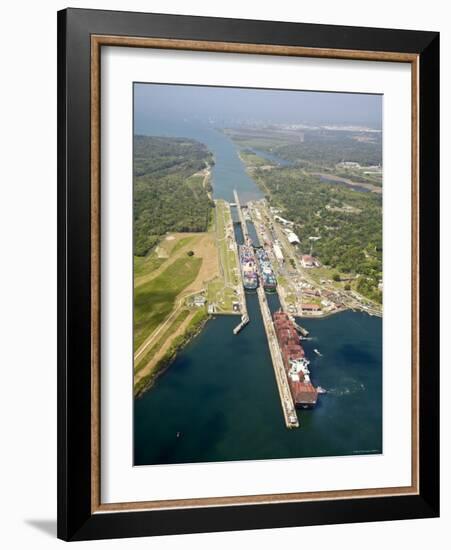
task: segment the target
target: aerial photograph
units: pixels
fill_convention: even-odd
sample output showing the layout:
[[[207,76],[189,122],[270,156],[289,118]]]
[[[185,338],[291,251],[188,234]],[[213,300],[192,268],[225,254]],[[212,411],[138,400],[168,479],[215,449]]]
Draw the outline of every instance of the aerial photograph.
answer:
[[[133,348],[134,435],[133,464],[137,466],[254,460],[356,456],[383,453],[382,333],[383,255],[382,232],[383,139],[381,95],[318,91],[133,83],[133,241],[134,299]]]

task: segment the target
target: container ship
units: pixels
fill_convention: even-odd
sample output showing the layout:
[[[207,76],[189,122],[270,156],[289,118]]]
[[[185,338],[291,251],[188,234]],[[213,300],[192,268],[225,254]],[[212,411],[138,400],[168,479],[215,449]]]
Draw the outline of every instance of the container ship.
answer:
[[[239,246],[239,255],[244,289],[249,291],[257,289],[258,285],[258,280],[257,267],[255,259],[254,251],[252,246],[248,244],[244,244]]]
[[[277,284],[276,278],[271,266],[269,258],[266,252],[263,248],[258,248],[256,251],[257,260],[259,265],[261,280],[263,287],[266,292],[275,292]]]
[[[309,362],[305,356],[304,350],[300,344],[298,335],[293,323],[287,314],[281,311],[273,313],[274,326],[279,344],[288,381],[295,406],[299,408],[313,408],[317,402],[318,391],[313,385],[310,379],[310,372],[308,368]]]

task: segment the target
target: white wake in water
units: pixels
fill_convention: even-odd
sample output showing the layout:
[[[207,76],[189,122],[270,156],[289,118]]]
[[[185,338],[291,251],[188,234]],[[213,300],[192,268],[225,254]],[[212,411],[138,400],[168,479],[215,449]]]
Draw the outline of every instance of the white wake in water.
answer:
[[[358,393],[366,391],[366,387],[363,383],[355,382],[342,387],[336,388],[325,388],[328,394],[334,395],[339,397],[344,396],[352,395]]]

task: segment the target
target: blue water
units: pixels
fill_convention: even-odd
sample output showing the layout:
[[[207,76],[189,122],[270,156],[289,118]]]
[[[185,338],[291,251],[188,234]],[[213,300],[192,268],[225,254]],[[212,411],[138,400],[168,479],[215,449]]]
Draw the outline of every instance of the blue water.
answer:
[[[248,235],[251,240],[253,245],[255,246],[259,246],[259,240],[254,224],[248,221],[246,222],[248,233]]]
[[[238,155],[238,151],[232,141],[223,133],[211,125],[194,120],[175,120],[171,119],[157,120],[147,120],[143,117],[135,121],[135,133],[140,134],[167,137],[183,137],[195,139],[205,144],[214,156],[215,164],[212,171],[213,181],[213,198],[222,199],[233,202],[233,190],[236,189],[242,202],[263,198],[264,194],[248,175]]]
[[[231,333],[237,318],[221,317],[209,321],[201,334],[178,355],[173,364],[152,389],[135,402],[135,465],[192,462],[328,456],[381,453],[382,449],[382,431],[381,326],[380,319],[361,313],[346,312],[320,320],[302,321],[315,339],[302,342],[307,355],[311,360],[311,374],[313,382],[326,388],[330,393],[320,396],[316,409],[299,412],[300,429],[288,430],[285,425],[271,361],[269,355],[256,294],[249,294],[247,298],[251,322],[237,337]],[[313,351],[317,347],[323,356],[318,358]]]
[[[196,462],[352,455],[382,452],[382,319],[361,313],[346,312],[324,319],[308,320],[302,319],[301,324],[310,331],[313,340],[302,342],[311,364],[311,376],[314,383],[327,389],[328,393],[319,397],[319,402],[315,410],[299,412],[300,429],[288,430],[285,425],[256,293],[247,295],[248,310],[251,321],[237,337],[231,331],[238,322],[237,316],[218,317],[209,321],[200,335],[181,351],[172,364],[151,389],[134,402],[134,465],[169,464]],[[207,124],[184,121],[142,121],[135,125],[135,133],[194,138],[206,144],[214,154],[216,163],[213,172],[214,197],[232,201],[235,187],[243,202],[263,196],[255,183],[246,173],[233,144],[227,137]],[[273,312],[279,307],[278,295],[268,295],[269,306]],[[238,224],[235,228],[238,242],[242,242],[241,230]],[[324,356],[316,357],[313,348],[318,348]]]

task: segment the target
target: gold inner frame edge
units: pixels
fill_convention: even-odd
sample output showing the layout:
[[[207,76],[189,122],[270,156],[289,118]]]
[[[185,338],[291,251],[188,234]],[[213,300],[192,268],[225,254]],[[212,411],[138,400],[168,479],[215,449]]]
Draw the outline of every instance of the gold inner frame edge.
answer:
[[[91,35],[91,42],[91,266],[91,513],[102,513],[126,511],[174,509],[238,505],[269,504],[288,502],[305,502],[319,500],[329,500],[395,496],[419,494],[419,303],[419,55],[410,53],[351,50],[258,44],[118,36],[110,35]],[[100,472],[100,188],[101,184],[100,165],[100,85],[101,79],[100,52],[102,46],[129,47],[197,51],[322,58],[363,60],[410,63],[412,76],[411,81],[411,152],[412,183],[411,187],[412,275],[412,420],[411,424],[412,436],[412,477],[410,486],[309,492],[180,499],[135,502],[101,503]]]

